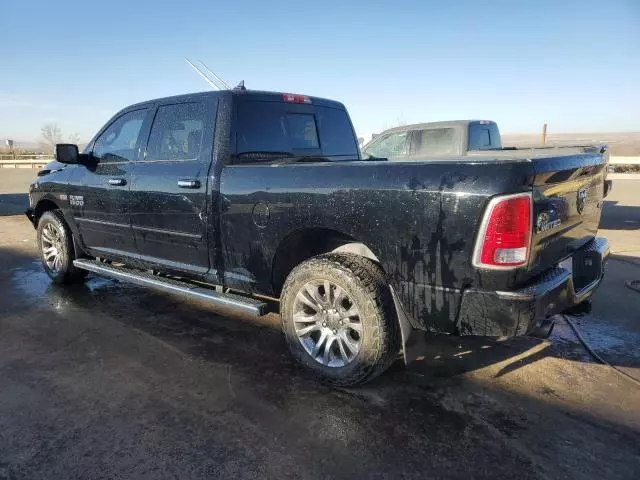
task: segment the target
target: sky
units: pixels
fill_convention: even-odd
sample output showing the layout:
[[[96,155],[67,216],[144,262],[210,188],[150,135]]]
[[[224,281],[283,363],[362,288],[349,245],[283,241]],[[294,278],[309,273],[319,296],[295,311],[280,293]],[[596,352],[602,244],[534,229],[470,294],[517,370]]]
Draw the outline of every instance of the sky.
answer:
[[[398,124],[470,118],[495,120],[506,133],[535,133],[547,120],[550,133],[640,131],[640,0],[490,0],[296,1],[134,0],[83,1],[2,0],[0,30],[0,138],[36,141],[45,122],[57,123],[65,135],[76,131],[85,142],[119,109],[142,100],[210,89],[183,59],[201,60],[232,85],[243,79],[248,88],[307,94],[339,100],[347,106],[358,135],[366,136]]]

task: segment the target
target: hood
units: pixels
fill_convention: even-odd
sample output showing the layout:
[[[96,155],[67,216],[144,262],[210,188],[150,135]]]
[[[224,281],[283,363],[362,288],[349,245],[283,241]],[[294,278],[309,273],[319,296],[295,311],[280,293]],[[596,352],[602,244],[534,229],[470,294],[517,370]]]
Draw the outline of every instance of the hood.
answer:
[[[57,171],[64,169],[66,166],[66,164],[61,163],[55,160],[53,160],[40,169],[37,173],[38,177],[44,176]]]

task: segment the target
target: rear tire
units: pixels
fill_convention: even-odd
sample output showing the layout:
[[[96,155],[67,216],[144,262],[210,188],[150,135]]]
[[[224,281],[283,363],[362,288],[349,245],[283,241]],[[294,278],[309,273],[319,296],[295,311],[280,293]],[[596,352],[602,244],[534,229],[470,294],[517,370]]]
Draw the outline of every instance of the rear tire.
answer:
[[[323,380],[338,386],[353,386],[367,382],[385,371],[398,357],[401,345],[399,327],[395,307],[386,277],[380,266],[367,258],[351,254],[328,254],[309,259],[294,268],[287,278],[281,296],[281,312],[282,324],[288,346],[294,357]]]
[[[77,268],[73,264],[75,253],[72,235],[60,212],[56,210],[44,212],[37,223],[37,242],[41,260],[45,271],[55,284],[68,284],[83,281],[88,272]]]

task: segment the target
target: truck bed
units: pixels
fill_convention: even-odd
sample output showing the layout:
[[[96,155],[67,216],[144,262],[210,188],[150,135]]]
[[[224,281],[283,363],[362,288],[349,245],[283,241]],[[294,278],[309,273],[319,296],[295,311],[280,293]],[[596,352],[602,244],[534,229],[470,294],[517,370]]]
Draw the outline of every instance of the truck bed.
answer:
[[[509,147],[495,150],[473,151],[468,151],[465,156],[458,155],[444,156],[440,155],[428,156],[411,156],[400,159],[391,159],[388,161],[400,162],[409,161],[413,162],[422,160],[427,161],[481,161],[504,160],[523,160],[535,158],[550,158],[588,154],[604,154],[608,162],[608,153],[605,146],[599,145],[578,145],[574,146],[546,146],[523,148]]]

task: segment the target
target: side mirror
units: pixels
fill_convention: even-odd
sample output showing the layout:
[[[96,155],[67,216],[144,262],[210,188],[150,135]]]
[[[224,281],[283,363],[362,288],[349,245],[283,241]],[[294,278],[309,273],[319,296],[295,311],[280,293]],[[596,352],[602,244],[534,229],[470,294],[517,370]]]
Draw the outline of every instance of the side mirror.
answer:
[[[73,144],[56,144],[56,160],[61,163],[68,164],[79,164],[79,151],[77,145]]]

